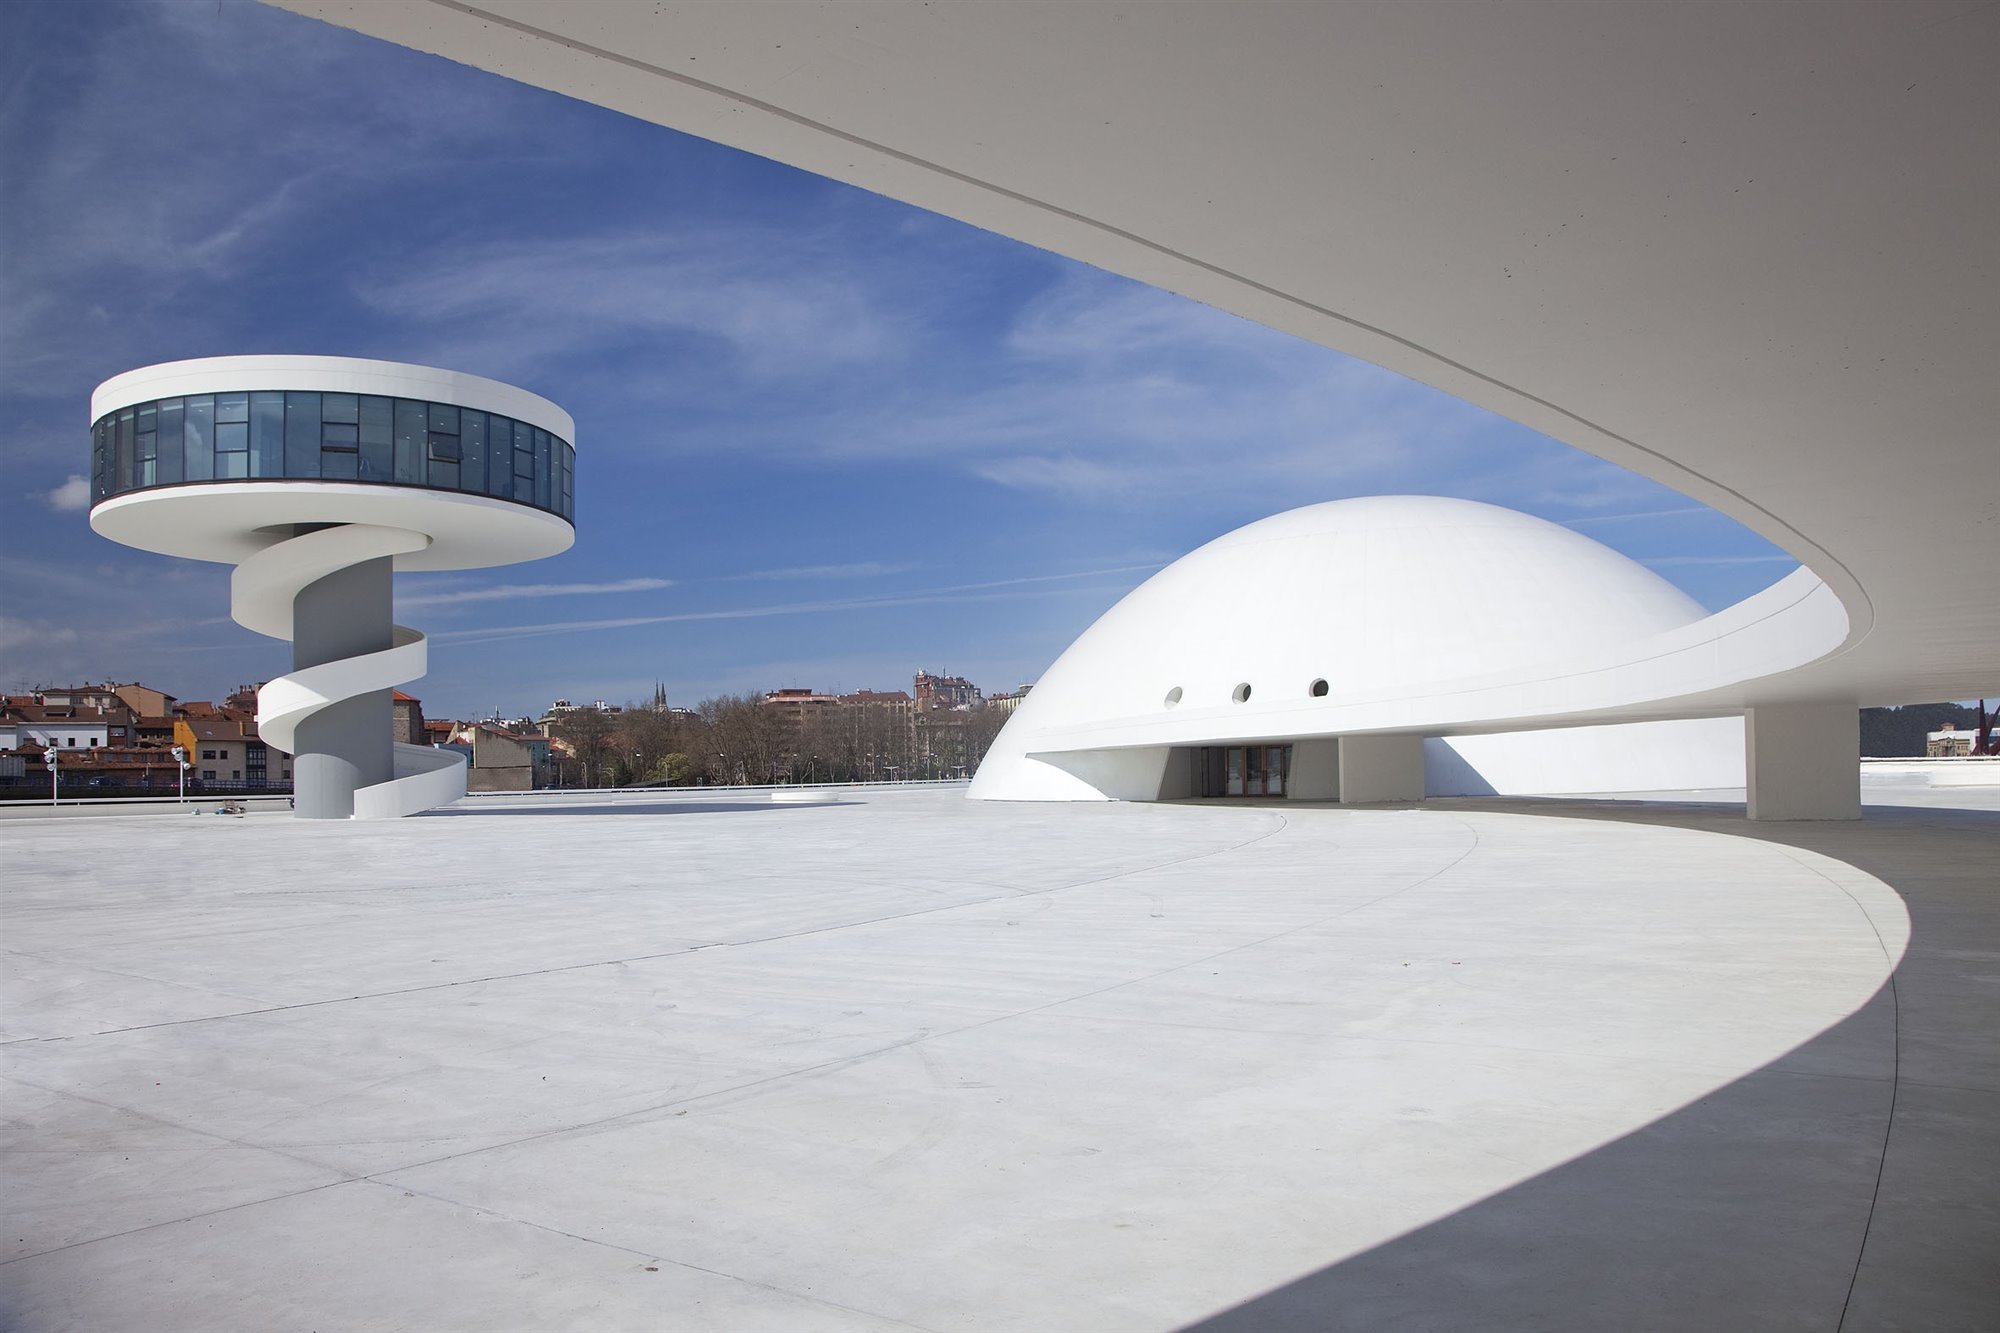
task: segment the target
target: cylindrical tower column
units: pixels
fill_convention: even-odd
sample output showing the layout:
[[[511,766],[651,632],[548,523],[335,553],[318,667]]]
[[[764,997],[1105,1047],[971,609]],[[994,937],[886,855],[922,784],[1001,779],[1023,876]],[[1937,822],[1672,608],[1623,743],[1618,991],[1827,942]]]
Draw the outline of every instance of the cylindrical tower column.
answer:
[[[353,816],[355,790],[394,779],[391,690],[380,688],[337,701],[299,721],[295,734],[294,784],[296,813],[303,818],[344,819]],[[301,588],[293,603],[293,665],[299,670],[389,650],[392,645],[393,559],[380,557],[326,575]]]

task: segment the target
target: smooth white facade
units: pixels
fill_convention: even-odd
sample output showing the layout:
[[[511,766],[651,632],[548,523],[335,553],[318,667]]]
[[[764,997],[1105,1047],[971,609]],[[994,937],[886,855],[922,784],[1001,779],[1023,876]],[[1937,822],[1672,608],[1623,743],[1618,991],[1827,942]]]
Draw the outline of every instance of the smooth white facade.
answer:
[[[1809,569],[1675,642],[1661,641],[1575,676],[1459,697],[1433,724],[1626,721],[1813,701],[1869,706],[2000,693],[2000,604],[1987,585],[2000,562],[2000,515],[1976,498],[1941,520],[1936,497],[1986,473],[2000,407],[2000,286],[1991,241],[2000,231],[2000,166],[1982,129],[2000,123],[2000,11],[1937,0],[1900,5],[1765,0],[1701,7],[1652,0],[1609,6],[1538,0],[1502,6],[1375,2],[1311,5],[1205,0],[1135,9],[1052,0],[775,5],[277,0],[278,4],[860,185],[1189,296],[1399,371],[1683,491],[1772,539]]]
[[[1690,631],[1709,619],[1692,599],[1639,564],[1567,528],[1497,506],[1441,497],[1395,496],[1335,501],[1288,511],[1229,533],[1168,566],[1121,600],[1060,657],[1011,716],[971,786],[974,798],[1012,800],[1144,799],[1191,794],[1175,787],[1174,754],[1185,747],[1341,737],[1337,794],[1346,801],[1420,800],[1425,794],[1518,794],[1740,785],[1743,779],[1742,727],[1733,719],[1655,722],[1448,740],[1426,769],[1423,724],[1441,710],[1431,701],[1507,678],[1546,682],[1628,646]],[[1408,715],[1403,726],[1351,727],[1359,702],[1387,697]],[[1331,797],[1309,762],[1301,797]],[[1138,740],[1126,745],[1092,743],[1121,732]]]
[[[514,563],[556,554],[573,544],[574,526],[563,516],[524,502],[415,484],[267,475],[253,479],[190,479],[123,490],[97,502],[89,513],[93,529],[114,541],[163,554],[233,564],[231,614],[246,629],[289,642],[300,639],[295,614],[309,588],[355,570],[372,569],[386,620],[392,570],[470,569]],[[296,665],[258,691],[259,737],[294,757],[300,814],[319,817],[395,818],[447,803],[466,794],[465,762],[457,753],[397,742],[371,758],[375,743],[341,736],[347,718],[372,734],[376,711],[387,733],[386,691],[421,678],[427,670],[426,637],[406,625],[337,625],[333,636],[374,646]],[[514,386],[437,368],[341,357],[242,356],[198,359],[140,368],[107,381],[92,394],[92,422],[136,404],[206,395],[271,393],[356,395],[442,404],[525,422],[573,445],[575,422],[557,406]],[[379,696],[381,708],[339,711],[371,695]],[[321,428],[315,418],[311,452],[318,456]],[[420,465],[431,457],[429,443],[417,441]]]
[[[1455,736],[1424,741],[1427,795],[1541,795],[1651,792],[1743,787],[1745,780],[1745,724],[1741,717],[1728,717],[1616,724],[1546,731]]]

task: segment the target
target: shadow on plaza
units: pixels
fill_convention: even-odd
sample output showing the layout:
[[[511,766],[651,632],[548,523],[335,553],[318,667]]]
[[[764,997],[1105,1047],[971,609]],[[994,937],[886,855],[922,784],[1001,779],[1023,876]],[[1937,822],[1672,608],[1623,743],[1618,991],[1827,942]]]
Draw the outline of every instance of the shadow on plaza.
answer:
[[[1893,977],[1856,1013],[1782,1058],[1635,1132],[1455,1213],[1188,1326],[1182,1333],[1288,1333],[1293,1330],[1875,1330],[1987,1330],[2000,1325],[2000,1019],[1990,960],[2000,956],[2000,812],[1869,807],[1861,824],[1749,824],[1729,808],[1472,801],[1464,809],[1653,823],[1760,838],[1823,853],[1870,873],[1899,892],[1912,919],[1911,942]]]

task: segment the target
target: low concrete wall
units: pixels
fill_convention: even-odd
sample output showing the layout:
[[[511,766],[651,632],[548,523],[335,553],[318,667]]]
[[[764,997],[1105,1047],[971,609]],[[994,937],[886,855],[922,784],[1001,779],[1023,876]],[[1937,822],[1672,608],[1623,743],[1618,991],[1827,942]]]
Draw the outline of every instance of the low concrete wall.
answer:
[[[1986,756],[1968,757],[1887,759],[1863,758],[1860,771],[1866,776],[1891,775],[1921,777],[1934,787],[1979,787],[2000,786],[2000,757]]]
[[[685,799],[693,801],[719,797],[734,798],[749,794],[767,794],[775,792],[811,792],[827,795],[860,795],[872,790],[886,791],[967,788],[968,779],[943,779],[908,782],[832,782],[691,786],[659,784],[601,788],[579,787],[542,788],[527,792],[468,792],[468,798],[531,798],[535,801],[658,801],[664,799]]]
[[[65,801],[53,807],[47,802],[11,802],[0,804],[0,820],[117,817],[127,816],[212,815],[226,805],[234,805],[252,813],[289,812],[292,798],[285,796],[211,797],[191,797],[184,804],[174,798],[148,798]]]

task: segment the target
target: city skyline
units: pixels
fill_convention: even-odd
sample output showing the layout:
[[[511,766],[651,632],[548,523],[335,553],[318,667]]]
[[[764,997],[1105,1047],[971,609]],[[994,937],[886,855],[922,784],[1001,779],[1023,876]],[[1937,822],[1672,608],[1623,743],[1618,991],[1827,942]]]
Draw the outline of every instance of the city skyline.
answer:
[[[1794,562],[1761,538],[1679,494],[1398,376],[1185,300],[900,204],[615,114],[252,3],[26,5],[0,16],[10,97],[0,110],[6,401],[12,520],[0,552],[0,687],[138,678],[202,698],[287,668],[286,649],[228,622],[227,569],[125,551],[89,532],[77,478],[87,471],[89,389],[109,375],[163,359],[269,351],[375,356],[449,367],[522,384],[578,418],[578,545],[563,557],[495,574],[398,576],[398,616],[432,636],[432,674],[409,687],[445,715],[470,717],[561,697],[642,699],[661,678],[678,700],[791,686],[851,690],[938,668],[999,689],[1030,680],[1115,600],[1169,561],[1249,520],[1312,501],[1383,492],[1443,493],[1504,504],[1565,523],[1647,564],[1714,610],[1778,579]],[[117,55],[144,50],[177,68],[173,81],[133,80]]]
[[[697,696],[673,693],[662,680],[636,695],[614,698],[574,691],[539,700],[520,699],[470,712],[427,711],[431,720],[468,724],[484,722],[538,722],[560,711],[602,708],[612,712],[657,709],[688,713],[715,701],[774,702],[786,695],[807,695],[814,701],[872,696],[913,700],[915,683],[925,677],[970,686],[983,703],[997,699],[1009,704],[1034,686],[1034,681],[984,684],[948,671],[930,671],[921,667],[892,680],[793,687],[748,683]],[[178,708],[206,705],[254,711],[254,704],[246,702],[265,681],[248,678],[209,693],[181,693],[172,688],[173,682],[156,674],[129,680],[96,678],[41,682],[34,689],[0,689],[0,698],[18,699],[44,693],[63,695],[133,686],[163,694]],[[403,700],[424,704],[423,680],[395,691]]]

